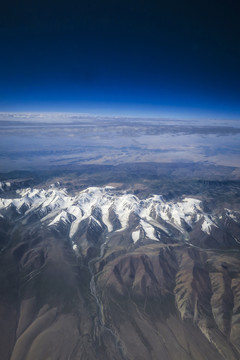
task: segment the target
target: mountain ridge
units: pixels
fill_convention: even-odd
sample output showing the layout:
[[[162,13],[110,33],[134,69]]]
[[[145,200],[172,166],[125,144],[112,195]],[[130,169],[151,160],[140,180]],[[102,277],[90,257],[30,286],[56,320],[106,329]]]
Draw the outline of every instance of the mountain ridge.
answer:
[[[11,180],[9,186],[2,185],[0,203],[1,239],[0,246],[1,270],[4,276],[0,278],[1,293],[0,310],[5,313],[0,322],[0,329],[6,329],[0,341],[0,355],[3,360],[27,360],[47,358],[58,359],[109,359],[124,360],[145,359],[159,359],[159,353],[163,359],[204,359],[237,360],[240,355],[239,333],[240,329],[240,248],[239,244],[240,226],[240,214],[237,208],[214,208],[198,197],[184,196],[169,200],[159,194],[140,199],[130,191],[112,187],[91,187],[71,194],[58,183],[43,187],[11,188]]]

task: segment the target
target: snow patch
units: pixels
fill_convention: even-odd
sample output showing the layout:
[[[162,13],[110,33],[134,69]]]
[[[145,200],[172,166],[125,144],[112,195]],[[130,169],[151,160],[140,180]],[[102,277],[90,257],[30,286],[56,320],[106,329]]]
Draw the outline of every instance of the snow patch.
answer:
[[[77,251],[77,245],[75,243],[73,246],[73,250],[76,251]]]
[[[66,224],[70,223],[67,212],[65,211],[61,211],[61,213],[55,217],[56,218],[52,221],[50,223],[48,226],[51,226],[56,224],[60,222]]]
[[[217,227],[216,225],[208,216],[204,215],[204,220],[201,227],[201,230],[209,235],[210,235],[211,231],[211,227],[213,226]]]
[[[135,230],[137,231],[132,232],[132,239],[135,244],[139,239],[140,237],[140,230]]]
[[[230,210],[226,208],[225,207],[226,215],[236,222],[238,222],[238,221],[235,214],[238,212]]]
[[[159,241],[159,239],[157,239],[155,235],[155,231],[154,227],[150,225],[150,224],[145,221],[141,219],[140,222],[141,225],[145,233],[146,237],[150,238],[148,239]]]
[[[0,209],[2,209],[6,208],[12,203],[12,199],[0,199]]]

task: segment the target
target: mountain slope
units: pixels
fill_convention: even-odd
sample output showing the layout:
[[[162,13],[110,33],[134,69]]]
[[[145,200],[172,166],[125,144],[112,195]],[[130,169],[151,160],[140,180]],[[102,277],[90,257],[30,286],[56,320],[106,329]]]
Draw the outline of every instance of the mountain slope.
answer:
[[[0,313],[0,330],[0,359],[22,360],[41,359],[159,359],[159,353],[163,359],[240,359],[239,335],[240,331],[240,213],[235,209],[208,209],[201,199],[184,197],[169,201],[159,195],[153,195],[145,199],[140,199],[133,194],[110,187],[90,188],[71,195],[57,184],[44,188],[12,188],[10,184],[1,186],[2,192],[0,202],[1,242]]]

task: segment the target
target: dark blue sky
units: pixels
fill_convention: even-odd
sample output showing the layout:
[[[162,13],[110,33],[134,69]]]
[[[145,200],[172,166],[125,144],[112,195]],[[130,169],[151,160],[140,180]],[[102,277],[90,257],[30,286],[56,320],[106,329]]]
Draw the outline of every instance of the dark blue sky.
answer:
[[[183,117],[240,118],[240,8],[239,1],[228,0],[206,1],[172,1],[142,1],[95,0],[89,1],[39,1],[9,1],[1,11],[0,20],[0,111],[70,111],[113,114],[127,114]]]

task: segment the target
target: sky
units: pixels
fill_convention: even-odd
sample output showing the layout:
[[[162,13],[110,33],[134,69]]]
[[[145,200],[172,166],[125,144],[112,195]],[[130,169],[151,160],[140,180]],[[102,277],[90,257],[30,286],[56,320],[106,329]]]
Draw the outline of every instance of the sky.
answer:
[[[0,21],[0,111],[13,112],[23,111],[85,112],[94,114],[173,117],[178,118],[240,119],[240,3],[236,0],[195,1],[191,0],[145,1],[118,0],[58,1],[49,0],[19,1],[7,1],[1,8]]]

